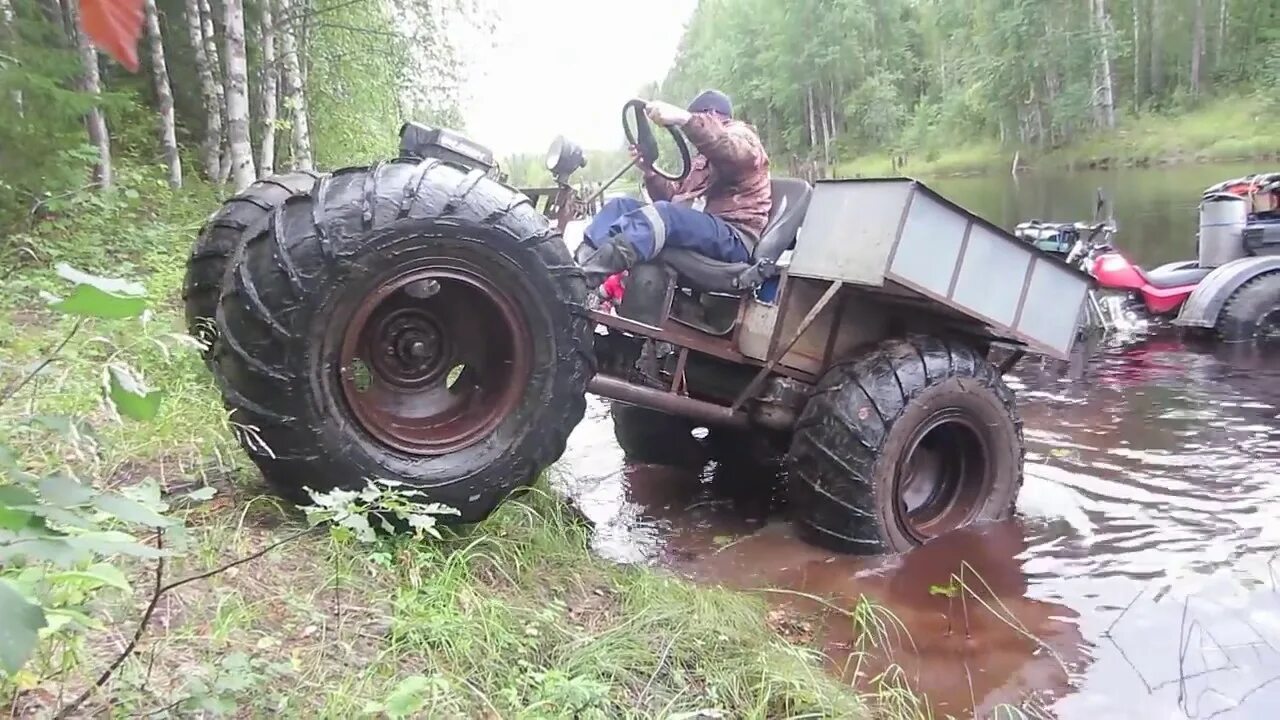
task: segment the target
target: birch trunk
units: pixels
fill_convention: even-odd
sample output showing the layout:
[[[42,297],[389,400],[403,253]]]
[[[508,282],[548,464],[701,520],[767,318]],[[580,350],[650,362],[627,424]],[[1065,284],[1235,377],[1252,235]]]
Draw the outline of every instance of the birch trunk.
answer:
[[[79,0],[67,0],[66,5],[67,18],[74,34],[75,42],[82,66],[79,89],[87,94],[97,97],[101,95],[101,82],[97,54],[83,30],[79,21]],[[100,107],[95,105],[85,116],[85,123],[90,143],[97,149],[98,157],[93,174],[95,184],[104,189],[112,186],[112,169],[110,141],[104,115]]]
[[[14,26],[15,19],[13,9],[9,0],[0,0],[0,41],[16,33]],[[14,103],[19,117],[25,116],[24,99],[21,90],[13,90],[11,93],[11,98]]]
[[[222,131],[221,110],[216,81],[207,51],[202,28],[202,15],[200,9],[199,0],[185,0],[188,37],[193,50],[205,115],[205,133],[201,146],[202,163],[205,175],[210,181],[216,182],[220,176],[220,147]]]
[[[245,190],[257,177],[251,146],[247,58],[242,0],[225,0],[226,72],[226,85],[227,131],[233,185],[237,193]]]
[[[213,88],[216,96],[215,105],[219,117],[218,156],[218,174],[213,180],[220,184],[225,183],[230,173],[230,160],[228,156],[226,144],[226,122],[225,75],[222,71],[222,63],[219,53],[212,11],[208,0],[198,0],[201,20],[201,33],[211,73],[214,79]]]
[[[272,9],[272,0],[265,0],[262,4],[261,39],[262,63],[263,69],[261,93],[263,130],[260,145],[259,171],[264,176],[274,175],[275,149],[275,127],[278,111],[277,99],[279,70],[276,64],[274,19]]]
[[[1105,0],[1092,0],[1096,27],[1095,29],[1099,36],[1099,46],[1097,71],[1098,83],[1096,93],[1100,120],[1103,127],[1114,130],[1116,123],[1114,89],[1114,73],[1111,58],[1111,26]]]
[[[1150,81],[1148,92],[1154,97],[1160,97],[1164,89],[1163,40],[1160,19],[1163,13],[1161,0],[1151,0],[1149,17]]]
[[[1205,23],[1204,5],[1203,0],[1193,0],[1193,28],[1190,73],[1190,90],[1193,97],[1198,96],[1202,87],[1203,61],[1205,53],[1205,36],[1206,32]]]
[[[291,116],[291,150],[293,170],[313,171],[313,164],[307,107],[296,34],[297,20],[293,20],[280,28],[278,37],[281,47],[283,66],[283,93],[284,103]],[[290,17],[290,0],[279,0],[278,8],[281,17]]]
[[[1219,0],[1219,19],[1214,54],[1214,70],[1217,71],[1221,69],[1222,65],[1222,59],[1224,56],[1226,32],[1228,20],[1228,0]]]
[[[151,42],[151,53],[153,77],[158,102],[161,125],[161,142],[169,172],[169,183],[172,188],[182,187],[182,173],[176,135],[174,104],[161,31],[155,0],[146,0],[145,5],[147,27]]]

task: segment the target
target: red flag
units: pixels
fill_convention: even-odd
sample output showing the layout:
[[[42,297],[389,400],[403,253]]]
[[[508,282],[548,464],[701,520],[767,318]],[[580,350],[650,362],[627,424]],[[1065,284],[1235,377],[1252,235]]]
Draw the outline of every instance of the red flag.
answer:
[[[96,47],[116,60],[130,71],[137,72],[139,65],[137,47],[144,19],[144,0],[81,0],[81,22],[84,31]]]

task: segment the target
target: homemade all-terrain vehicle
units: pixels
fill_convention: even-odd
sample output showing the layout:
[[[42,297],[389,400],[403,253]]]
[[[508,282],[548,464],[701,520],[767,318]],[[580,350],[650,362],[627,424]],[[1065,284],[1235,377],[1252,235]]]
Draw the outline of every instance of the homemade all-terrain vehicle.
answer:
[[[401,158],[370,167],[260,182],[212,218],[192,255],[186,293],[191,331],[212,340],[208,359],[244,448],[279,494],[307,503],[305,488],[359,487],[372,478],[396,479],[459,511],[461,523],[485,518],[513,489],[533,482],[563,451],[567,436],[584,415],[586,391],[613,399],[618,435],[629,455],[675,456],[701,443],[720,458],[786,454],[790,506],[805,537],[828,548],[863,553],[907,550],[965,524],[1008,517],[1022,481],[1024,445],[1014,396],[1001,376],[1026,350],[1065,359],[1079,330],[1090,280],[1085,274],[1025,244],[908,178],[820,182],[774,179],[774,211],[750,263],[726,264],[670,249],[628,273],[625,297],[614,313],[591,307],[588,286],[561,233],[604,189],[585,199],[569,182],[583,155],[573,144],[558,140],[546,159],[556,191],[526,193],[493,180],[489,152],[454,133],[416,129],[402,134]],[[638,101],[628,104],[628,134],[647,160],[658,161],[659,149]],[[995,364],[997,346],[1011,350],[1001,368]]]
[[[1206,189],[1201,198],[1196,260],[1172,262],[1146,271],[1112,247],[1113,223],[1082,224],[1066,260],[1092,274],[1099,285],[1091,306],[1107,327],[1131,327],[1153,320],[1172,320],[1174,325],[1188,330],[1209,333],[1226,342],[1238,342],[1270,338],[1280,334],[1280,172],[1231,180]]]

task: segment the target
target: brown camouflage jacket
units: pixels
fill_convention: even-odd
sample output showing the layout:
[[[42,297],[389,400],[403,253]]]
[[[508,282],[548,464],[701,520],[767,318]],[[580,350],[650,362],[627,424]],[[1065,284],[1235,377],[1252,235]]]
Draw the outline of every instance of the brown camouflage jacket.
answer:
[[[705,197],[704,211],[720,217],[739,231],[748,247],[753,250],[766,224],[772,204],[768,156],[756,132],[749,124],[736,120],[723,120],[711,114],[698,113],[682,129],[697,151],[689,177],[677,184],[651,173],[646,173],[645,184],[652,201],[690,202],[700,197]]]

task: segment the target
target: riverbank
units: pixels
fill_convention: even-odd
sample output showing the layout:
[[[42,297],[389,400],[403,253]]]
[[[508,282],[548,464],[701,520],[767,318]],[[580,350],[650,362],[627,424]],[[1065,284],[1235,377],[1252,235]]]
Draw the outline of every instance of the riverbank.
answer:
[[[827,672],[814,645],[775,631],[790,620],[770,613],[761,597],[686,582],[660,570],[612,565],[590,554],[589,529],[578,514],[540,485],[475,528],[419,543],[403,538],[364,543],[344,532],[309,531],[299,513],[265,494],[256,471],[235,443],[220,400],[195,348],[184,339],[179,293],[189,244],[217,200],[207,187],[171,193],[155,175],[121,169],[121,188],[110,198],[89,197],[62,202],[30,232],[7,237],[11,269],[0,297],[0,386],[9,400],[0,404],[0,446],[11,446],[22,469],[40,476],[62,469],[99,489],[156,488],[186,527],[185,549],[165,563],[165,582],[213,571],[283,543],[253,560],[165,593],[134,651],[84,707],[88,714],[131,716],[199,713],[331,717],[379,716],[486,717],[863,717],[882,704],[874,694],[860,694]],[[88,686],[132,637],[157,581],[154,561],[122,560],[130,592],[95,594],[80,617],[46,636],[32,662],[16,677],[0,676],[0,700],[23,716],[46,716]],[[51,266],[61,261],[90,272],[138,279],[147,290],[152,314],[140,319],[89,319],[32,382],[10,393],[38,360],[60,345],[77,321],[48,311],[42,292],[67,293]],[[105,362],[127,362],[164,396],[157,417],[146,426],[113,417],[102,405],[102,373]],[[898,697],[887,717],[910,717]],[[0,563],[0,576],[17,571]]]
[[[1183,163],[1258,160],[1260,172],[1272,166],[1280,155],[1280,126],[1273,121],[1274,110],[1268,110],[1268,101],[1260,96],[1221,98],[1193,111],[1175,116],[1152,113],[1123,116],[1115,132],[1084,138],[1072,145],[1044,152],[1033,148],[1003,147],[995,140],[973,140],[906,156],[905,162],[895,167],[892,157],[886,154],[864,156],[838,165],[836,177],[859,177],[903,174],[924,177],[1009,173],[1017,157],[1019,171],[1165,165]]]

